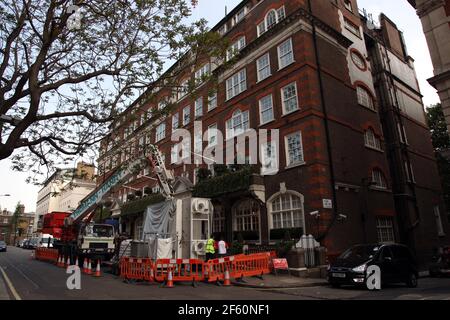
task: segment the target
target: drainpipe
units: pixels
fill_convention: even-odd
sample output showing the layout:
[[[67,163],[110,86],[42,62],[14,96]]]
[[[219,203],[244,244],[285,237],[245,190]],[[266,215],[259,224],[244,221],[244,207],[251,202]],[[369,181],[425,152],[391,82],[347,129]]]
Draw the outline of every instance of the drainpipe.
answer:
[[[337,199],[337,195],[335,187],[335,177],[333,157],[332,155],[330,133],[328,120],[327,107],[324,94],[323,87],[323,82],[321,70],[321,65],[319,55],[317,40],[317,34],[313,12],[311,2],[311,0],[308,0],[308,10],[312,18],[311,20],[313,41],[315,57],[317,68],[317,72],[319,83],[320,98],[321,98],[323,112],[324,114],[324,121],[326,137],[327,145],[327,149],[330,173],[330,181],[332,189],[333,203],[333,216],[331,221],[328,225],[324,233],[318,237],[318,241],[320,242],[325,239],[325,238],[336,221],[338,209]]]

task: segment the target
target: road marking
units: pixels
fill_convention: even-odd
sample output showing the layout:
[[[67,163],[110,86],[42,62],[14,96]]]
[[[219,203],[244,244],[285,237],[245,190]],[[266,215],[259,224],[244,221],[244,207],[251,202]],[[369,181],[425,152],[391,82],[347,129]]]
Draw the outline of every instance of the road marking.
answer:
[[[6,273],[0,265],[0,270],[9,288],[13,295],[16,300],[22,300]]]

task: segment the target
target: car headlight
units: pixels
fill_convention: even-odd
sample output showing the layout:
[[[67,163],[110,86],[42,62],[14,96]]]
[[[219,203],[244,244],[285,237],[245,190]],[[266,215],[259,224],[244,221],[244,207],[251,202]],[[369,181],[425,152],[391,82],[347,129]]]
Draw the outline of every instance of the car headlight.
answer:
[[[362,265],[361,265],[352,269],[352,271],[360,273],[366,272],[365,271],[367,267],[367,266],[368,265],[364,264]]]

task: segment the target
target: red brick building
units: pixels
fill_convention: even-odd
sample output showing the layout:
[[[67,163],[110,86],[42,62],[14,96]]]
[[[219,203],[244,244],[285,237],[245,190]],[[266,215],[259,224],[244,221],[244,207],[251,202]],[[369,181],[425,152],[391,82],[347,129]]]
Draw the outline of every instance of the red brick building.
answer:
[[[242,2],[212,29],[229,39],[238,53],[233,64],[224,66],[205,58],[192,73],[184,73],[178,79],[182,87],[188,79],[210,72],[217,76],[218,82],[204,83],[193,93],[174,92],[170,89],[149,88],[152,98],[144,95],[129,107],[111,127],[111,133],[102,141],[99,160],[99,175],[105,178],[116,167],[134,155],[143,154],[145,143],[156,143],[165,156],[166,165],[179,177],[192,183],[195,195],[212,198],[215,210],[212,220],[213,233],[224,236],[228,241],[241,237],[248,243],[265,244],[283,238],[286,230],[296,239],[303,233],[314,235],[328,250],[329,256],[334,256],[354,243],[395,241],[408,243],[425,262],[435,248],[448,241],[449,223],[443,216],[437,220],[436,207],[443,211],[439,182],[428,130],[424,121],[417,120],[424,112],[411,60],[406,53],[396,52],[405,49],[400,37],[391,36],[396,26],[383,20],[380,32],[366,27],[365,17],[360,15],[355,0],[287,1],[247,0]],[[171,132],[180,127],[194,133],[194,119],[202,121],[203,133],[212,127],[224,133],[227,139],[234,139],[248,129],[279,129],[279,172],[274,175],[249,174],[234,167],[235,172],[198,182],[199,169],[208,165],[175,165],[171,159],[172,151]],[[400,80],[396,87],[404,93],[404,108],[395,114],[403,120],[400,132],[387,111],[390,107],[383,89],[396,74],[384,80],[377,64],[376,55],[390,52],[397,57],[399,70],[408,66],[406,78],[414,81],[412,85]],[[122,229],[137,238],[142,230],[142,212],[125,213],[123,209],[131,191],[140,197],[152,188],[156,193],[155,182],[147,177],[148,171],[143,172],[115,191],[113,197],[117,199],[114,210],[122,223]],[[168,99],[176,106],[167,117],[154,121],[150,115]],[[372,33],[382,33],[389,42],[378,51],[377,38]],[[409,146],[398,146],[397,132],[407,133]],[[407,160],[410,182],[401,174]],[[260,146],[257,153],[275,149]],[[253,160],[251,154],[247,152],[247,160]],[[146,132],[151,125],[157,129]],[[401,151],[408,157],[400,158]],[[415,79],[409,79],[411,71]],[[203,148],[209,144],[204,140]]]

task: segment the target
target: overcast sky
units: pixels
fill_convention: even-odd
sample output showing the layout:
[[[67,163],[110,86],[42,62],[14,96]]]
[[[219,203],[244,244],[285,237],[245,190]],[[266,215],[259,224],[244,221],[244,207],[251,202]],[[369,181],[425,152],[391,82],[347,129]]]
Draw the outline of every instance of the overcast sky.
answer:
[[[398,28],[403,31],[409,54],[415,59],[415,66],[424,100],[425,106],[439,102],[435,89],[428,84],[427,79],[433,76],[433,69],[428,49],[419,18],[416,16],[415,11],[407,2],[407,0],[394,1],[390,0],[359,0],[359,9],[366,9],[368,13],[372,13],[376,19],[381,11],[397,24]],[[0,195],[8,193],[12,197],[6,197],[0,196],[0,208],[7,208],[12,211],[18,201],[26,205],[26,212],[35,211],[37,194],[39,187],[26,184],[27,173],[20,173],[14,172],[10,169],[11,163],[7,160],[0,161]],[[204,18],[209,21],[211,27],[223,18],[225,14],[225,6],[229,11],[242,0],[200,0],[198,8],[194,12],[194,19]]]

